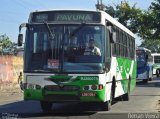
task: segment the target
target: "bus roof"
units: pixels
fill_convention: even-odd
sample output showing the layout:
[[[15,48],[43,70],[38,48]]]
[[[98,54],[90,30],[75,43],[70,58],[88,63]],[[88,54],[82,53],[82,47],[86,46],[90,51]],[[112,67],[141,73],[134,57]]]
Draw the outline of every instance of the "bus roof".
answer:
[[[32,13],[39,12],[43,12],[56,11],[85,11],[94,12],[98,12],[96,10],[92,10],[82,9],[49,9],[47,10],[37,10],[30,12]]]
[[[152,51],[148,49],[143,47],[137,47],[136,50],[142,50],[150,52]]]
[[[160,53],[153,53],[150,55],[155,56],[160,56]]]
[[[134,32],[133,34],[128,28],[127,28],[116,20],[116,19],[112,17],[107,13],[103,11],[89,10],[74,9],[66,9],[64,10],[60,9],[62,10],[55,9],[57,10],[52,9],[54,10],[41,10],[39,11],[37,10],[33,12],[30,13],[33,14],[31,13],[45,12],[49,12],[54,11],[52,12],[57,11],[83,11],[94,12],[98,12],[102,13],[102,18],[105,18],[104,22],[105,20],[106,22],[106,20],[110,22],[122,30],[130,35],[135,38]]]
[[[130,35],[135,38],[135,35],[127,28],[119,22],[114,18],[107,13],[103,11],[101,11],[103,15],[107,16],[105,17],[106,19],[107,20],[122,30],[126,32]]]

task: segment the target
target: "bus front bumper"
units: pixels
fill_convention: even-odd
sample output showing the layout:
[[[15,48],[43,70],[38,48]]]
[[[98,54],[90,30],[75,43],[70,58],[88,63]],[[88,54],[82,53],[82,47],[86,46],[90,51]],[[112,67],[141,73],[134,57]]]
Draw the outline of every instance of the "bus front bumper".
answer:
[[[145,80],[146,79],[147,80],[149,78],[147,72],[148,71],[141,73],[142,74],[137,74],[137,80]]]
[[[46,91],[43,89],[38,90],[30,89],[25,89],[24,92],[24,100],[38,100],[42,101],[59,102],[104,102],[105,100],[105,92],[104,88],[103,90],[91,91],[85,91],[71,92],[57,91],[59,92],[53,91]]]

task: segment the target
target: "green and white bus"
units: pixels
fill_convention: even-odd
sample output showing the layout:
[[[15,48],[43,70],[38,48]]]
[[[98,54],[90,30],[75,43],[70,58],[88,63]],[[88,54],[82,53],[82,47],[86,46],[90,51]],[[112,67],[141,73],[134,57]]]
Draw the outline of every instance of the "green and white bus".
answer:
[[[133,91],[136,85],[136,77],[135,42],[134,34],[129,30],[105,12],[101,11],[77,10],[52,10],[48,11],[37,11],[30,13],[30,15],[28,23],[21,24],[19,28],[20,32],[18,39],[18,45],[20,46],[23,41],[23,35],[20,30],[24,27],[26,28],[25,38],[24,63],[24,80],[22,84],[24,91],[24,100],[39,100],[43,111],[51,111],[53,103],[74,102],[97,103],[105,110],[109,110],[112,102],[115,98],[120,97],[125,101],[129,100],[129,95],[130,91]],[[83,55],[88,45],[90,39],[94,39],[96,47],[99,48],[100,55],[93,54],[91,55]]]
[[[150,55],[154,56],[153,57],[153,75],[156,75],[158,78],[160,74],[160,53],[154,53]]]

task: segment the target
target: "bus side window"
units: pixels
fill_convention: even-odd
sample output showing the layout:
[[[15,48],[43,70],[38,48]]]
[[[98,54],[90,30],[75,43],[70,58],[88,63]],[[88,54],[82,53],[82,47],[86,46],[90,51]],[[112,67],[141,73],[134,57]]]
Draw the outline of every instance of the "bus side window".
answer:
[[[111,56],[111,50],[110,52],[111,46],[110,39],[109,34],[110,36],[110,32],[106,27],[106,50],[105,48],[106,52],[105,54],[107,59],[106,58],[107,62],[110,62]],[[113,43],[113,45],[114,45],[114,44]],[[113,48],[113,47],[112,46],[112,48]],[[114,52],[114,51],[113,50],[113,52]]]
[[[127,35],[125,35],[125,57],[128,57],[127,46]]]
[[[130,54],[129,58],[132,58],[133,53],[132,52],[132,40],[130,36],[129,39],[129,54]]]
[[[120,39],[121,41],[120,35],[120,31],[119,28],[117,32],[118,34],[118,39],[116,45],[117,50],[116,48],[117,51],[117,56],[120,56]]]

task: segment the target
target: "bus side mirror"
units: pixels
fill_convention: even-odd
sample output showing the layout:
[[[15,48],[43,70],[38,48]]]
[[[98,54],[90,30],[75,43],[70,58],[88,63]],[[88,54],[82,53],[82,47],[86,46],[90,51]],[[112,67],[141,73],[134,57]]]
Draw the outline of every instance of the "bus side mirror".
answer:
[[[116,32],[112,32],[111,34],[110,32],[110,39],[111,43],[116,43],[116,38],[117,40],[116,36]]]
[[[146,55],[146,60],[148,60],[148,55]]]
[[[19,34],[18,37],[18,46],[22,46],[23,42],[23,34]]]

